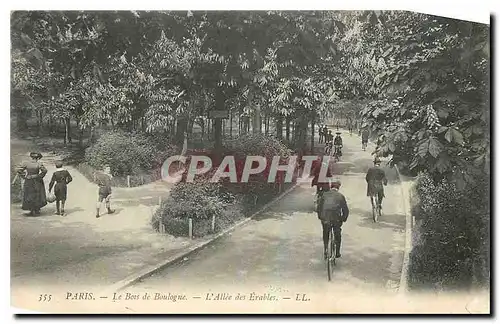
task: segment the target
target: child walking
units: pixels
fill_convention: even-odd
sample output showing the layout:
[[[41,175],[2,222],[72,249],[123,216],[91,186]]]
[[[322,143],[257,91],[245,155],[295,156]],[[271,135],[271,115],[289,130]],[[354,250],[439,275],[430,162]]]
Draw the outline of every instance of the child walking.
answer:
[[[65,209],[65,204],[67,197],[67,186],[72,180],[70,173],[65,169],[63,169],[63,163],[59,161],[55,163],[56,169],[52,176],[51,180],[49,184],[49,194],[54,187],[54,194],[56,198],[56,214],[63,216],[65,215],[64,207]]]

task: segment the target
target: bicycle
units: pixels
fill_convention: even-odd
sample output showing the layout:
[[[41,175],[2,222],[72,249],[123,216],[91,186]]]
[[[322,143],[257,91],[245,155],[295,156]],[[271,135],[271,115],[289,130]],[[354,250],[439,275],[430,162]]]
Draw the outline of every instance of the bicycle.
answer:
[[[336,260],[335,251],[336,250],[335,237],[332,224],[330,224],[330,228],[329,241],[327,245],[327,254],[326,263],[327,269],[328,281],[331,281],[331,279],[333,272],[333,268],[336,264]]]
[[[334,162],[338,162],[340,159],[341,153],[340,149],[341,151],[341,146],[335,146],[334,161]]]
[[[373,221],[376,223],[381,215],[381,204],[379,198],[378,193],[377,193],[370,195],[370,198],[372,206],[372,213]]]

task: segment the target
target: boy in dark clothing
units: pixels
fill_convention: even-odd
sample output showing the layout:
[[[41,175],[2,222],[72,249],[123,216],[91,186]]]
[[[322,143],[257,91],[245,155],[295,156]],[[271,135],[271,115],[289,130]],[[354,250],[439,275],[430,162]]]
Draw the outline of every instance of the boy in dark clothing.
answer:
[[[98,200],[96,210],[96,218],[100,218],[100,208],[103,201],[104,201],[107,209],[108,214],[114,213],[110,206],[110,200],[112,191],[111,188],[111,177],[108,169],[107,172],[103,173],[100,172],[95,175],[97,184],[99,185],[98,192]]]
[[[49,194],[54,187],[54,194],[56,198],[56,214],[63,216],[65,215],[65,203],[67,199],[67,185],[73,180],[70,174],[67,170],[63,169],[63,162],[55,162],[56,170],[53,174],[51,180],[49,184]]]

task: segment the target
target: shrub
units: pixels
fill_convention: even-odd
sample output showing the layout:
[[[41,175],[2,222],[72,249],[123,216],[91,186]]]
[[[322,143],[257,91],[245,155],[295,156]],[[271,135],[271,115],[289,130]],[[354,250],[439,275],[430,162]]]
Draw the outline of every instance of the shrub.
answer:
[[[113,176],[117,176],[138,173],[145,170],[149,170],[152,166],[152,162],[154,158],[155,152],[154,146],[150,144],[145,136],[138,134],[130,134],[120,131],[111,131],[101,136],[97,142],[86,150],[86,159],[91,166],[97,169],[102,169],[106,166],[110,167]]]
[[[110,167],[113,176],[139,175],[146,175],[151,173],[150,170],[159,170],[164,161],[167,157],[175,154],[177,148],[168,142],[168,138],[152,135],[146,135],[135,133],[128,133],[121,131],[111,131],[100,136],[96,143],[87,149],[85,156],[89,165],[98,170],[102,170],[106,166]],[[133,182],[142,182],[140,177]]]
[[[421,174],[417,180],[415,190],[418,197],[418,204],[412,208],[416,218],[422,222],[419,229],[420,239],[410,254],[409,283],[411,288],[467,289],[474,282],[484,284],[489,280],[489,222],[490,218],[489,199],[489,180],[486,176],[477,178],[476,183],[465,190],[458,187],[455,183],[445,180],[435,183],[428,174]]]
[[[193,235],[200,236],[206,235],[211,229],[211,220],[214,215],[216,219],[216,231],[221,229],[220,224],[225,224],[233,217],[239,217],[238,213],[232,216],[226,213],[227,206],[233,206],[236,198],[223,190],[219,183],[211,183],[203,179],[199,179],[196,183],[179,183],[175,185],[166,201],[160,207],[153,217],[153,228],[158,229],[160,218],[166,226],[167,232],[176,236],[188,236],[188,224],[187,220],[191,217],[196,224]]]

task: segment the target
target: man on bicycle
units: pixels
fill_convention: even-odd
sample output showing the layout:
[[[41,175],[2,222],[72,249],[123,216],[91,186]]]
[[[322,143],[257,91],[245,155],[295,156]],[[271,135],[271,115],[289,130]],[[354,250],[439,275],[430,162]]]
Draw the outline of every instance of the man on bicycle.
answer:
[[[337,135],[336,136],[334,140],[333,144],[335,147],[335,155],[339,157],[343,155],[342,154],[341,150],[343,146],[343,142],[341,137],[340,134],[341,134],[340,132],[336,132]]]
[[[312,187],[316,186],[316,194],[318,195],[324,190],[329,188],[329,183],[322,180],[325,180],[320,178],[321,169],[323,166],[328,168],[327,169],[326,177],[329,178],[333,176],[333,173],[331,168],[330,165],[326,165],[326,161],[324,161],[324,156],[317,159],[312,171],[313,179],[311,184],[311,188]]]
[[[376,156],[374,159],[374,166],[369,169],[367,173],[365,178],[367,183],[367,196],[371,198],[373,196],[378,196],[379,206],[381,210],[382,207],[382,201],[385,196],[384,193],[384,185],[387,185],[387,179],[384,170],[380,167],[381,163],[380,158]]]
[[[349,210],[346,201],[345,196],[338,191],[341,185],[341,181],[337,178],[332,181],[330,186],[326,187],[321,199],[318,203],[318,218],[320,219],[322,226],[324,249],[324,258],[327,258],[328,245],[330,232],[333,228],[335,245],[335,257],[340,259],[341,255],[340,251],[341,245],[341,228],[343,224],[347,219],[349,215]]]

